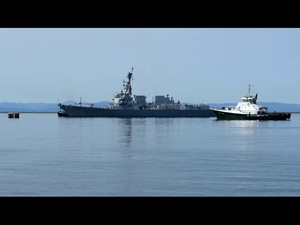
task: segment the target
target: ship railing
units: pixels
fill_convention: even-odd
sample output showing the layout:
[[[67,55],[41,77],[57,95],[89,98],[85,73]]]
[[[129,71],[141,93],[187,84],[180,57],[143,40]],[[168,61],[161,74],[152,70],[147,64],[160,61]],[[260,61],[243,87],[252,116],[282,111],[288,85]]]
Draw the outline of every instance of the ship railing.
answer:
[[[70,104],[69,105],[69,106],[84,107],[91,107],[91,108],[95,107],[94,104],[95,103],[85,103],[87,104],[79,103],[74,103],[74,105]]]
[[[209,108],[209,105],[204,103],[199,103],[201,104],[187,104],[181,105],[182,110],[183,109],[185,108],[192,109],[197,109],[205,107],[205,108]]]
[[[201,108],[206,107],[204,108],[209,108],[209,105],[204,103],[199,104],[195,105],[197,108]]]
[[[225,106],[224,108],[224,106],[219,109],[224,110],[241,110],[238,108],[235,107],[237,106]],[[217,109],[216,107],[215,109]]]
[[[174,103],[168,104],[166,104],[162,103],[164,104],[155,104],[154,107],[156,107],[158,109],[173,109],[181,107],[179,106],[181,105],[176,103],[172,104]]]
[[[235,110],[236,108],[236,106],[227,106],[226,109],[231,110]]]

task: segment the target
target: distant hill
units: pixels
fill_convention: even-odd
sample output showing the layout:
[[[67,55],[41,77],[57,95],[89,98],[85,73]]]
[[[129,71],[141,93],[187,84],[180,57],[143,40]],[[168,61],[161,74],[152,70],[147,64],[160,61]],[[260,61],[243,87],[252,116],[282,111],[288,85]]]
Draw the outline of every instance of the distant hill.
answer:
[[[0,112],[8,112],[12,111],[15,112],[56,112],[60,110],[60,109],[57,104],[58,103],[26,103],[4,102],[0,102]],[[300,112],[300,104],[288,104],[284,103],[268,102],[258,102],[258,104],[264,106],[268,107],[269,111],[286,112]],[[218,108],[225,106],[236,106],[237,103],[209,103],[210,108],[211,107]],[[92,103],[97,107],[105,107],[111,102],[105,101],[100,101],[102,102]],[[71,100],[63,102],[63,104],[72,104],[77,103],[77,102]],[[83,102],[83,105],[91,104],[89,103]]]
[[[5,102],[1,102],[0,105],[0,112],[7,112],[11,111],[20,112],[54,112],[59,110],[59,106],[58,108],[57,104],[51,103],[23,103]]]
[[[25,103],[5,102],[0,102],[0,112],[8,112],[12,111],[15,112],[56,112],[60,110],[60,109],[57,104],[58,103]],[[110,103],[107,101],[100,101],[102,102],[94,103],[94,106],[100,107],[104,107],[108,105]],[[62,103],[64,104],[73,104],[77,102],[70,100],[68,101]],[[91,104],[83,102],[83,105],[87,104]]]

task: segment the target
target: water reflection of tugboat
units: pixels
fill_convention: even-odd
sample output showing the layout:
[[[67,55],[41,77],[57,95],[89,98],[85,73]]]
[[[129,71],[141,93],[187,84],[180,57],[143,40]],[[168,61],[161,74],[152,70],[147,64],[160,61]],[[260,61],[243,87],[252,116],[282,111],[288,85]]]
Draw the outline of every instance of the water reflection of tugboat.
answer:
[[[218,120],[289,120],[291,117],[291,113],[281,112],[268,112],[268,108],[266,107],[261,106],[256,103],[257,99],[257,93],[254,97],[250,93],[250,84],[249,86],[249,90],[248,94],[244,95],[239,103],[234,107],[229,106],[221,108],[221,109],[212,108],[210,109],[216,116]]]
[[[133,73],[133,67],[132,71],[128,73],[127,78],[128,80],[123,83],[124,90],[114,95],[113,102],[108,107],[104,108],[96,107],[92,104],[88,105],[84,105],[80,102],[79,104],[72,105],[68,105],[59,103],[58,105],[61,110],[58,114],[58,116],[73,117],[214,117],[214,114],[210,110],[209,105],[205,104],[182,104],[178,101],[174,101],[174,99],[168,95],[166,97],[163,95],[155,96],[155,100],[152,102],[146,102],[146,96],[142,95],[132,95],[132,89],[131,84]]]

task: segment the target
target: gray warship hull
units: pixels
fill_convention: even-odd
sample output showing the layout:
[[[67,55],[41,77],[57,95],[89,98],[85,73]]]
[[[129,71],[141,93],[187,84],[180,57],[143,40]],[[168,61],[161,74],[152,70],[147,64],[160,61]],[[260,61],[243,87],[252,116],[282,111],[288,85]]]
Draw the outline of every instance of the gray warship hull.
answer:
[[[106,108],[88,107],[82,106],[64,105],[60,105],[60,107],[65,113],[58,116],[69,117],[137,117],[141,118],[150,117],[215,117],[214,113],[212,113],[210,109],[156,109],[158,110],[152,109],[110,109]]]

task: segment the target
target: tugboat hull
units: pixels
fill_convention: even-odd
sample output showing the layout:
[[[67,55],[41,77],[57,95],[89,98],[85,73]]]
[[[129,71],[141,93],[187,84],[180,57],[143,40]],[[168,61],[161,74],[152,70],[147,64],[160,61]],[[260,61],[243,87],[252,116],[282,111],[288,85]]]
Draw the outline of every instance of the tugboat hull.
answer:
[[[248,115],[248,120],[290,120],[291,116],[291,113],[277,112],[279,113],[270,113],[258,115]]]
[[[222,111],[224,110],[211,109],[211,110],[216,116],[218,120],[290,120],[291,116],[291,113],[281,112],[270,112],[263,114],[248,114],[242,113],[228,112]]]

